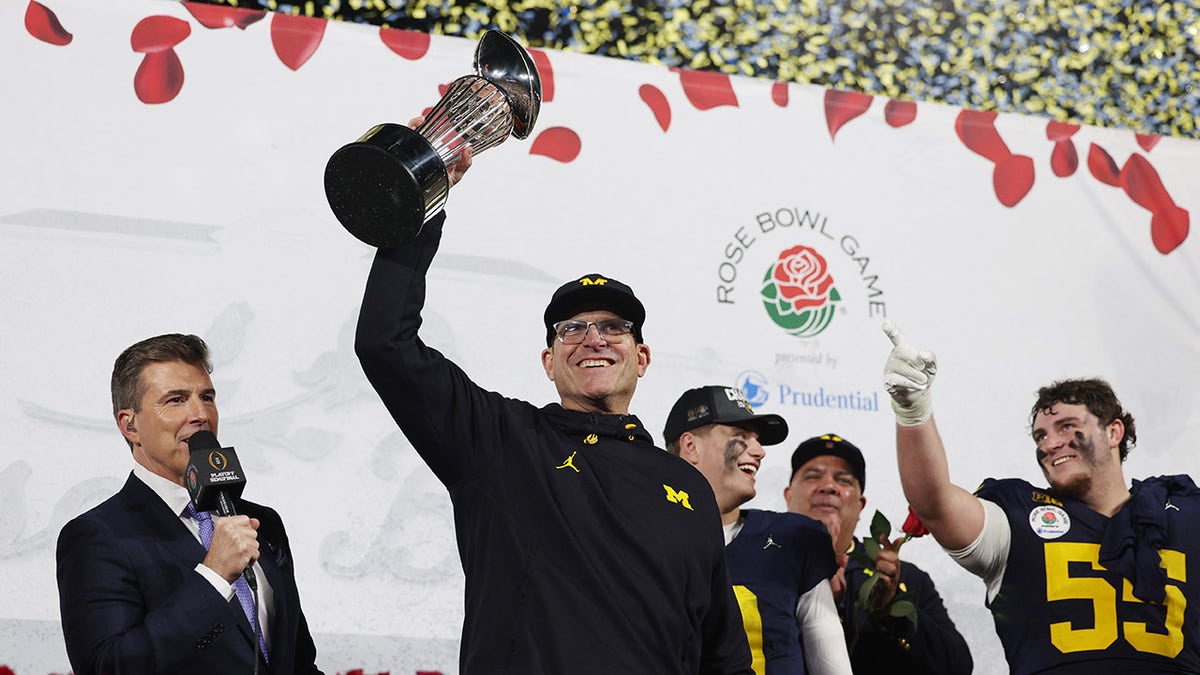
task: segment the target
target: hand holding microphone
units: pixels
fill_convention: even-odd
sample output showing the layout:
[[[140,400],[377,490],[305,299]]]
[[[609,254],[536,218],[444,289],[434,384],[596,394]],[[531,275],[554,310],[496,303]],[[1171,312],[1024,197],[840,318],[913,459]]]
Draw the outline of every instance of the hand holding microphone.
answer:
[[[886,363],[884,371],[884,385],[892,399],[892,405],[898,425],[907,426],[917,426],[928,420],[932,413],[932,403],[930,395],[930,388],[937,371],[936,357],[933,352],[918,352],[911,346],[898,328],[886,318],[881,327],[894,345]]]
[[[203,564],[216,572],[232,584],[243,573],[252,590],[257,586],[252,564],[259,556],[259,544],[257,540],[258,519],[237,515],[234,503],[244,489],[245,479],[233,448],[222,448],[212,431],[202,430],[193,434],[188,440],[191,457],[185,477],[186,486],[196,511],[215,511],[222,517],[213,520],[212,540]]]
[[[247,577],[247,581],[253,589],[257,586],[252,566],[259,556],[259,545],[257,539],[258,520],[244,515],[236,515],[214,519],[212,542],[203,564],[221,575],[224,579],[232,584],[244,573]]]

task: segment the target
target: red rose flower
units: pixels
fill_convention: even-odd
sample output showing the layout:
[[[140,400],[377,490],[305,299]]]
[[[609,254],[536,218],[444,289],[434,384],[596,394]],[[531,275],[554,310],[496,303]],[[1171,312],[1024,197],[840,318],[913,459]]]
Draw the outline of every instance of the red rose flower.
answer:
[[[908,509],[908,515],[901,529],[906,535],[906,539],[924,536],[930,533],[929,532],[910,505]]]
[[[779,298],[792,304],[794,312],[799,312],[807,307],[819,306],[826,302],[833,280],[828,271],[825,259],[813,249],[805,246],[796,246],[781,253],[775,265],[772,276],[777,285]]]

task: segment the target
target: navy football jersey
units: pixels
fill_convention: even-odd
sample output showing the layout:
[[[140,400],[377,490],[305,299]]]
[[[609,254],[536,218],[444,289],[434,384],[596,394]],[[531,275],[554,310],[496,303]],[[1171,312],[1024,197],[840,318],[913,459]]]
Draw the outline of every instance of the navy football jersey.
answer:
[[[754,671],[759,675],[800,675],[806,672],[801,634],[796,612],[800,596],[831,577],[837,569],[830,536],[823,523],[799,514],[742,509],[745,520],[741,530],[725,549],[730,576],[741,610],[752,653]]]
[[[1167,476],[1133,482],[1133,498],[1109,519],[1079,502],[1021,480],[986,480],[975,494],[1002,507],[1011,529],[1011,547],[999,590],[989,606],[1012,673],[1200,673],[1200,492],[1187,476]],[[1135,596],[1133,580],[1142,597]]]

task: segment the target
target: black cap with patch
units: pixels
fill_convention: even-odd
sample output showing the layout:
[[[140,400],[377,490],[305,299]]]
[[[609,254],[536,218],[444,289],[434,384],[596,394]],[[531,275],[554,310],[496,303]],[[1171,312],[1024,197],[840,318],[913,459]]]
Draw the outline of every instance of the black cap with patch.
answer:
[[[708,424],[751,425],[757,430],[760,443],[764,446],[781,443],[787,437],[788,429],[785,419],[775,414],[757,415],[739,388],[714,385],[709,385],[688,390],[675,403],[668,416],[664,431],[664,439],[668,444],[676,440],[685,432]]]
[[[859,482],[860,491],[865,491],[865,461],[861,452],[854,444],[835,434],[826,434],[810,438],[802,442],[794,452],[791,459],[792,473],[793,478],[798,469],[815,457],[827,455],[839,457],[849,464],[852,472]]]
[[[582,312],[596,310],[608,310],[633,323],[633,334],[638,343],[642,343],[642,325],[645,319],[645,309],[629,286],[613,278],[598,274],[588,274],[560,286],[553,295],[544,313],[547,346],[551,345],[555,337],[554,324],[569,319]]]

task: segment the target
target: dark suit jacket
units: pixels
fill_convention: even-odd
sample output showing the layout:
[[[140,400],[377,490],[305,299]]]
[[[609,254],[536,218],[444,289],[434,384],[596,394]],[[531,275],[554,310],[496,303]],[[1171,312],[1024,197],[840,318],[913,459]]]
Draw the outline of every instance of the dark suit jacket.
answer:
[[[901,587],[916,607],[918,619],[916,629],[908,619],[888,617],[881,620],[874,619],[855,604],[859,590],[868,577],[858,560],[851,559],[845,573],[847,586],[842,598],[841,610],[847,643],[856,645],[850,655],[854,673],[870,675],[885,673],[892,675],[969,675],[973,670],[973,660],[966,642],[954,625],[930,576],[911,562],[902,561],[900,576]],[[856,539],[855,546],[862,546]]]
[[[205,557],[205,549],[153,491],[132,473],[119,493],[67,523],[60,532],[57,548],[57,572],[62,622],[68,655],[75,673],[200,674],[250,674],[254,672],[255,635],[236,597],[227,602],[194,568]],[[259,519],[260,565],[274,593],[275,615],[269,630],[272,639],[269,668],[260,662],[259,673],[321,673],[315,666],[315,647],[300,606],[288,541],[279,515],[270,508],[238,500],[237,512]]]

